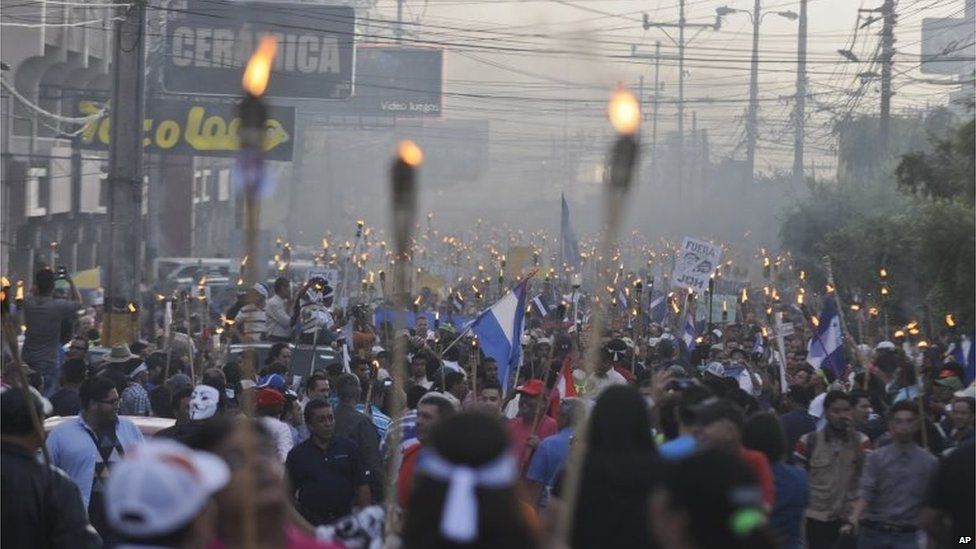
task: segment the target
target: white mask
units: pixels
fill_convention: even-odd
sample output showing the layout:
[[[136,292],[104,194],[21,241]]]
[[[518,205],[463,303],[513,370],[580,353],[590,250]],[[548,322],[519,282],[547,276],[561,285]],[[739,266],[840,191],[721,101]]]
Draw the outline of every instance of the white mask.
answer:
[[[205,385],[199,385],[194,388],[191,396],[190,411],[190,420],[197,420],[207,419],[212,417],[216,414],[219,398],[219,394],[217,389],[213,387]]]

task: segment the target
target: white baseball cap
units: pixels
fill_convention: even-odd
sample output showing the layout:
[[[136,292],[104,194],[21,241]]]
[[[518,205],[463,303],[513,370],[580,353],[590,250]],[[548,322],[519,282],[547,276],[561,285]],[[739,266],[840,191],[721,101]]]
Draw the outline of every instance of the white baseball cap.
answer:
[[[721,363],[717,362],[713,362],[708,364],[706,368],[705,372],[718,377],[724,377],[725,373],[725,368]]]
[[[112,528],[124,535],[139,538],[152,537],[172,533],[186,526],[200,511],[211,496],[226,485],[231,473],[223,460],[213,454],[193,450],[173,440],[157,439],[132,448],[113,469],[106,486],[105,501],[107,518]]]

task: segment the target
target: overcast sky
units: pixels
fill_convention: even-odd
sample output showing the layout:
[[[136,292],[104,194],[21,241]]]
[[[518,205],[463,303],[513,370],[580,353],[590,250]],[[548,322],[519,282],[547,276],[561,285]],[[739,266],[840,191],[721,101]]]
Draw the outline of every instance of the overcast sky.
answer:
[[[407,0],[404,13],[416,44],[444,44],[449,52],[446,69],[447,117],[492,118],[494,147],[509,147],[531,159],[549,136],[588,128],[605,129],[601,102],[616,81],[636,85],[641,75],[645,76],[645,98],[652,95],[653,62],[647,59],[629,58],[632,43],[638,55],[653,55],[655,41],[661,41],[662,56],[676,55],[676,47],[661,29],[643,30],[640,15],[647,11],[652,21],[673,22],[678,18],[677,0],[478,0]],[[808,62],[810,99],[808,103],[808,155],[825,170],[834,168],[830,120],[847,112],[878,112],[878,84],[862,86],[856,74],[869,70],[881,25],[880,21],[854,33],[859,8],[877,8],[883,0],[810,0]],[[720,31],[689,29],[686,68],[686,127],[690,129],[692,112],[696,112],[699,127],[708,128],[714,157],[732,154],[741,159],[744,134],[742,119],[747,100],[752,26],[746,14],[727,15]],[[763,20],[761,29],[759,170],[788,169],[792,161],[791,96],[794,92],[797,23],[771,14]],[[957,88],[916,83],[921,23],[924,17],[963,15],[964,0],[901,0],[898,4],[895,111],[945,102],[947,92]],[[687,0],[686,17],[689,23],[713,23],[718,5],[751,10],[750,0]],[[663,60],[660,72],[662,102],[677,98],[676,61]],[[675,128],[675,105],[661,104],[659,133]],[[764,1],[763,11],[799,10],[799,1]],[[864,63],[844,63],[836,49],[851,48]],[[379,4],[379,17],[396,17],[390,2]]]

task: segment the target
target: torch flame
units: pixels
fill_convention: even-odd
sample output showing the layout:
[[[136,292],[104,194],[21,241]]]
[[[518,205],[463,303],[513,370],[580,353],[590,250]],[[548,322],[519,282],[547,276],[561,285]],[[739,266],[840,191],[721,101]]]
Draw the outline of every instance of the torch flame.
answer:
[[[608,104],[608,115],[612,126],[619,134],[626,135],[632,135],[636,133],[640,124],[640,109],[638,101],[635,95],[628,89],[621,86],[614,91]]]
[[[266,90],[269,81],[272,64],[277,50],[277,41],[272,35],[263,35],[259,44],[247,63],[242,80],[243,89],[254,97],[261,97]]]
[[[401,160],[408,165],[415,168],[420,166],[422,164],[424,157],[423,152],[417,144],[410,140],[403,140],[399,142],[397,149],[398,155]]]
[[[953,316],[951,313],[945,315],[945,322],[948,327],[955,327],[956,324]]]

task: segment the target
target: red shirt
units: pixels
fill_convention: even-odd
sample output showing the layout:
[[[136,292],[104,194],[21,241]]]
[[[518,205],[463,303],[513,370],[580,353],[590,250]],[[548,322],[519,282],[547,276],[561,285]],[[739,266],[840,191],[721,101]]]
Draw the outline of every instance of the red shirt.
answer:
[[[525,463],[529,460],[531,455],[527,447],[527,441],[531,433],[533,421],[516,417],[509,420],[509,434],[513,452],[517,459],[520,471],[524,469]],[[539,423],[536,435],[540,440],[557,433],[558,429],[556,421],[550,417],[544,415]]]
[[[743,447],[740,447],[739,451],[741,459],[753,470],[759,485],[762,495],[763,500],[766,505],[768,510],[772,510],[775,499],[775,491],[773,477],[770,465],[767,458],[763,453]]]
[[[422,444],[415,444],[404,451],[402,458],[402,462],[397,479],[397,501],[401,508],[406,508],[411,493],[414,469],[418,460]]]

